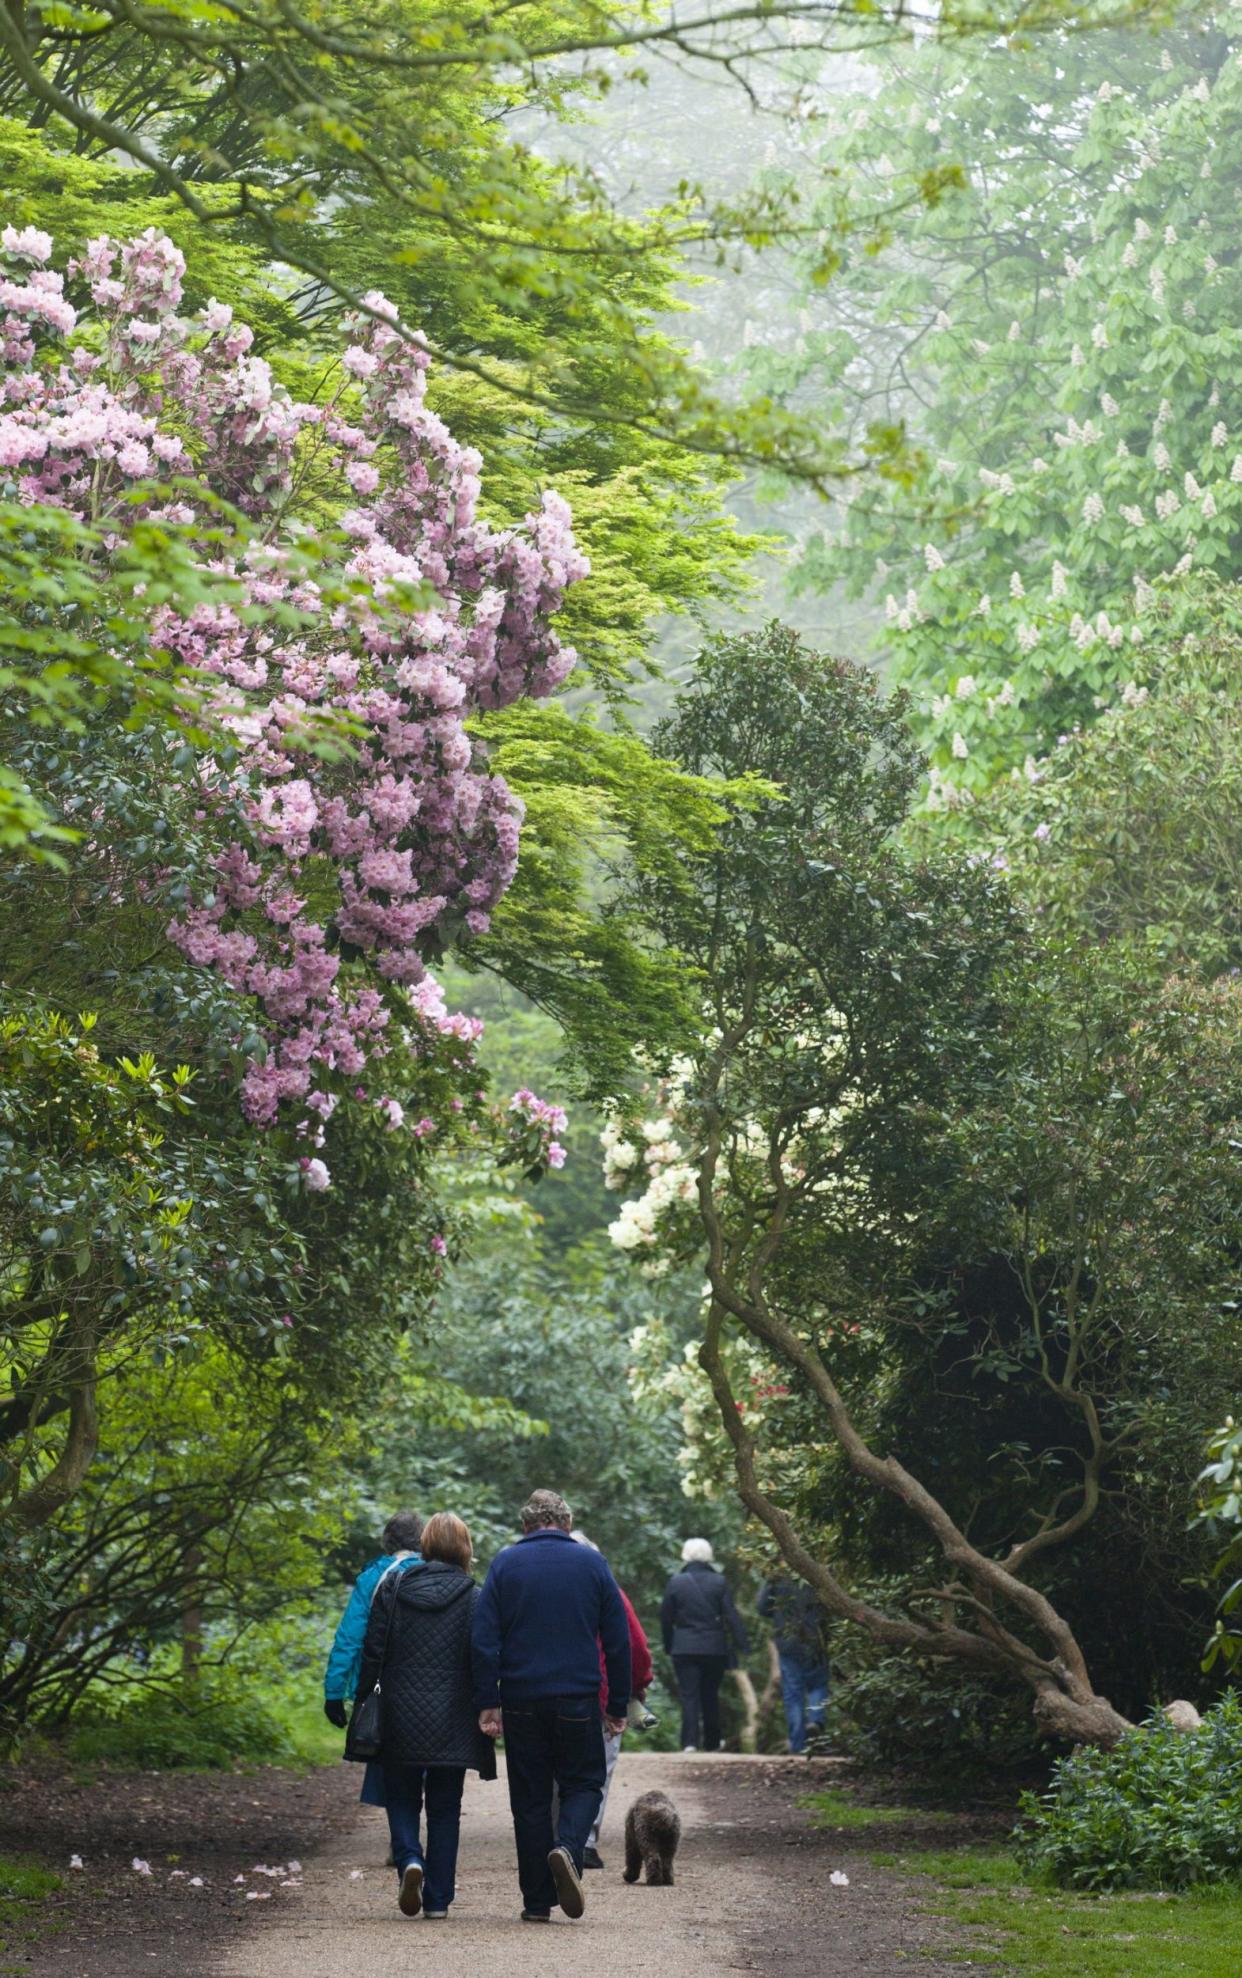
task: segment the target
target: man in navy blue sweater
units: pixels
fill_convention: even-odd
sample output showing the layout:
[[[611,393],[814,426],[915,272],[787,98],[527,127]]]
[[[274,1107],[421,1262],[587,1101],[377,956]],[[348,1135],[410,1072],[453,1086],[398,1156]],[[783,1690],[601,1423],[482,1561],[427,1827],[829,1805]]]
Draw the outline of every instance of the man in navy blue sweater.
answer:
[[[525,1922],[548,1922],[557,1903],[569,1918],[583,1915],[582,1869],[585,1847],[600,1805],[606,1774],[604,1733],[623,1729],[631,1683],[630,1633],[619,1590],[603,1556],[571,1540],[571,1510],[556,1492],[537,1489],[522,1510],[523,1537],[495,1558],[474,1611],[472,1657],[480,1726],[489,1737],[503,1734]],[[600,1713],[600,1645],[605,1658],[608,1693],[604,1713]],[[553,1833],[553,1793],[559,1797],[558,1829]]]

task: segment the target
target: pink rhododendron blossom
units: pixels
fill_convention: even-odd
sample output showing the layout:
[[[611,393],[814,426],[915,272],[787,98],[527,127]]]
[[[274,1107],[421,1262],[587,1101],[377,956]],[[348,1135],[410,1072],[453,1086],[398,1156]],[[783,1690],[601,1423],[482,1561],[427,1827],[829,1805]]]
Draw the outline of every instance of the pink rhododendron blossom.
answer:
[[[302,1159],[299,1164],[306,1189],[311,1193],[325,1192],[331,1185],[330,1173],[325,1163],[316,1157]]]
[[[51,236],[32,226],[20,231],[12,225],[6,225],[0,239],[6,252],[16,258],[28,259],[43,264],[50,258],[53,244]]]
[[[479,515],[482,463],[425,403],[429,352],[397,329],[397,309],[376,293],[346,323],[336,397],[315,405],[292,399],[253,350],[253,332],[213,297],[195,320],[181,315],[185,260],[155,229],[122,243],[101,234],[69,265],[68,278],[96,319],[90,350],[55,348],[78,323],[45,234],[7,227],[0,238],[0,467],[16,480],[20,500],[90,515],[117,543],[144,512],[145,486],[171,469],[187,483],[169,507],[152,492],[145,511],[190,531],[213,522],[221,499],[262,525],[225,563],[219,541],[204,541],[202,556],[237,585],[237,603],[152,606],[150,639],[203,682],[239,753],[227,777],[213,756],[200,766],[203,808],[224,827],[210,891],[180,906],[167,931],[189,960],[257,1003],[265,1042],[243,1074],[242,1106],[254,1125],[272,1126],[290,1105],[306,1113],[313,1093],[348,1092],[369,1061],[385,1054],[390,1023],[469,1048],[481,1032],[479,1020],[450,1012],[425,960],[453,930],[481,935],[516,872],[522,807],[473,742],[467,725],[478,713],[554,692],[576,663],[552,627],[567,588],[588,574],[564,499],[551,491],[515,526],[496,530]],[[330,606],[302,561],[293,468],[298,448],[315,450],[317,514],[335,478],[347,544]],[[313,726],[324,716],[349,720],[355,744],[349,763],[318,746]],[[308,1189],[330,1185],[323,1162],[301,1168]],[[551,1138],[556,1120],[528,1115],[523,1124]]]
[[[567,1159],[566,1150],[558,1138],[567,1128],[568,1118],[563,1108],[541,1099],[528,1088],[521,1088],[511,1098],[508,1106],[514,1143],[510,1158],[520,1160],[533,1167],[561,1168]]]

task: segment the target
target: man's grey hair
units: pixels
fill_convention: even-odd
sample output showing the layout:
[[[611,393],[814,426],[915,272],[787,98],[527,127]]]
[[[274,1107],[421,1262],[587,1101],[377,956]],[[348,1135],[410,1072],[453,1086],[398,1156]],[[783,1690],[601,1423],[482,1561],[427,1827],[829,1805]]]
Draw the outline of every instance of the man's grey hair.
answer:
[[[521,1511],[521,1521],[524,1530],[528,1532],[541,1529],[559,1529],[568,1532],[572,1526],[572,1514],[569,1506],[560,1494],[550,1489],[538,1489],[533,1491]]]
[[[707,1539],[700,1537],[690,1537],[684,1543],[681,1550],[682,1560],[687,1563],[711,1563],[714,1557],[712,1545]]]

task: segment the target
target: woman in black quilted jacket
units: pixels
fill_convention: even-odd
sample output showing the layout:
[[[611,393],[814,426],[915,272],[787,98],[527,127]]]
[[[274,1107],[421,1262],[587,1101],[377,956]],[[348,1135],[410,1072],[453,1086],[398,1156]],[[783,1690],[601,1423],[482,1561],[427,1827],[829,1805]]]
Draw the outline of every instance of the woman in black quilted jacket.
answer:
[[[471,1662],[471,1621],[479,1590],[468,1572],[473,1556],[469,1528],[451,1513],[438,1513],[423,1527],[422,1563],[386,1580],[376,1595],[367,1629],[358,1695],[364,1698],[381,1682],[382,1749],[393,1860],[397,1868],[400,1908],[405,1915],[443,1920],[454,1897],[461,1803],[466,1769],[476,1769],[483,1778],[496,1778],[495,1746],[480,1732],[474,1707]],[[425,1851],[419,1835],[424,1806],[427,1837]]]

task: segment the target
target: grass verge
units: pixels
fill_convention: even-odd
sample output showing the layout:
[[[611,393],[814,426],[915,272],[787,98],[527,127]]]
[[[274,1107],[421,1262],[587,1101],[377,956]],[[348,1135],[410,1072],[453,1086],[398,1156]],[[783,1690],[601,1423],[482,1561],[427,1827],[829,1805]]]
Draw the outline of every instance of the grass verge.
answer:
[[[926,1905],[928,1911],[971,1930],[974,1941],[960,1953],[963,1961],[994,1960],[997,1970],[1020,1978],[1154,1978],[1232,1978],[1242,1967],[1242,1884],[1219,1884],[1178,1895],[1129,1895],[1088,1897],[1032,1887],[1014,1860],[1002,1850],[964,1849],[871,1854],[875,1864],[934,1879],[939,1886]]]
[[[0,1954],[18,1954],[32,1933],[42,1928],[38,1915],[38,1905],[62,1886],[62,1876],[36,1864],[7,1857],[0,1857]],[[17,1972],[23,1969],[23,1962],[0,1964],[0,1972]]]
[[[862,1803],[846,1794],[829,1789],[808,1794],[799,1798],[798,1805],[812,1813],[815,1826],[837,1831],[865,1829],[888,1825],[929,1825],[947,1822],[955,1818],[951,1813],[903,1806],[879,1806]]]

